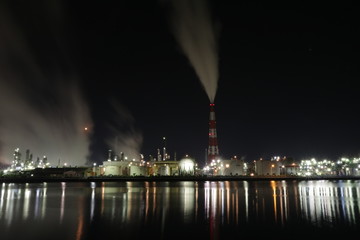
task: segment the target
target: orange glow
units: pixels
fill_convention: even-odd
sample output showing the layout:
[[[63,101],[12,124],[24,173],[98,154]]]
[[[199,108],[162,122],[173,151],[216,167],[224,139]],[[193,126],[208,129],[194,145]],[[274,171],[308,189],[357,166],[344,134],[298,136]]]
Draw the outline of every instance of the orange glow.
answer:
[[[79,214],[77,230],[76,231],[76,240],[78,240],[82,239],[83,231],[84,222],[83,221],[84,218],[83,213],[83,208],[82,208],[83,206],[81,202],[80,203]]]
[[[275,181],[271,181],[271,183],[270,181],[271,187],[273,191],[273,197],[274,209],[274,213],[275,221],[277,221],[277,204],[276,199],[277,201],[276,197],[277,199],[276,189],[276,185]]]

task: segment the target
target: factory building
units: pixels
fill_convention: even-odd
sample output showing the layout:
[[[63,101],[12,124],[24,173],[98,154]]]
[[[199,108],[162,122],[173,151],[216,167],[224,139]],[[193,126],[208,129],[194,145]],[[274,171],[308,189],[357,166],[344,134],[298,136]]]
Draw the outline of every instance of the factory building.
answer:
[[[113,150],[109,150],[108,154],[108,158],[106,162],[105,160],[102,165],[99,166],[99,170],[98,171],[94,165],[94,175],[97,176],[98,174],[104,176],[143,176],[147,175],[146,166],[145,167],[145,162],[142,158],[139,160],[134,159],[130,160],[126,159],[128,158],[124,156],[124,153],[120,153],[120,157],[116,156],[118,155],[113,156],[112,151]]]
[[[102,169],[103,167],[103,171],[102,171],[104,176],[142,176],[146,175],[146,170],[143,163],[139,161],[127,161],[123,160],[125,161],[107,161],[103,162]]]
[[[197,166],[196,162],[192,159],[190,157],[186,156],[186,157],[180,160],[181,161],[172,160],[174,161],[169,160],[161,161],[154,161],[150,162],[149,167],[149,176],[164,176],[195,175],[197,170]]]
[[[247,165],[243,160],[235,158],[237,157],[235,156],[236,157],[229,159],[231,160],[223,160],[223,163],[224,167],[222,173],[221,171],[221,175],[225,175],[229,176],[234,175],[246,175],[247,171]]]
[[[148,171],[148,175],[151,176],[177,176],[179,172],[179,166],[178,161],[174,161],[166,160],[164,161],[154,161],[150,162]]]
[[[103,164],[98,167],[97,168],[95,164],[92,172],[94,176],[171,176],[188,175],[192,175],[196,174],[197,164],[194,160],[187,156],[179,161],[169,159],[165,157],[161,157],[160,152],[158,158],[152,160],[146,163],[143,159],[138,160],[134,159],[128,161],[126,157],[117,158],[112,156],[111,150],[109,150],[109,155],[107,161],[104,161]],[[168,156],[165,150],[163,155]]]
[[[150,162],[149,167],[149,176],[174,176],[195,175],[197,171],[197,165],[195,161],[191,158],[187,156],[179,161],[174,160],[174,161],[169,160],[165,161],[156,161]]]
[[[25,159],[22,159],[22,153],[21,153],[19,148],[16,148],[13,155],[13,159],[11,164],[9,168],[8,167],[7,172],[18,172],[27,170],[31,170],[37,168],[46,168],[50,167],[50,165],[48,161],[46,156],[43,156],[43,158],[38,157],[34,162],[33,158],[33,154],[29,152],[31,151],[28,149],[26,150]]]
[[[204,168],[204,174],[208,175],[221,176],[245,175],[247,174],[247,165],[243,160],[239,159],[235,156],[229,160],[221,159],[216,160],[212,160],[212,162]]]
[[[282,161],[281,161],[277,158],[273,158],[270,160],[265,160],[261,159],[256,161],[257,160],[254,161],[255,171],[256,175],[262,176],[269,175],[281,175],[282,171]]]

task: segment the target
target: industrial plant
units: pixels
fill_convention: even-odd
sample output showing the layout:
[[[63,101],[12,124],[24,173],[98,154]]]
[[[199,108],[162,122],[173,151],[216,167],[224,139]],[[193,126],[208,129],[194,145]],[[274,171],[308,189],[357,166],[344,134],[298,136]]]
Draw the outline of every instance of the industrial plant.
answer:
[[[36,168],[45,168],[50,166],[46,156],[43,156],[43,158],[37,157],[35,161],[33,159],[33,154],[29,152],[31,151],[27,148],[25,155],[25,159],[22,159],[22,155],[19,148],[16,148],[13,154],[13,160],[9,168],[8,167],[8,171],[12,172],[17,171],[32,170]]]
[[[162,152],[158,148],[156,158],[150,157],[146,160],[142,154],[136,159],[129,159],[124,152],[117,153],[110,149],[108,151],[107,158],[100,164],[95,163],[91,166],[83,167],[71,167],[66,163],[60,164],[60,159],[57,166],[51,166],[46,156],[38,157],[34,160],[33,155],[28,148],[25,152],[25,158],[23,158],[19,148],[14,149],[13,158],[10,166],[2,171],[2,175],[7,175],[11,176],[22,175],[30,177],[121,177],[132,177],[141,176],[145,177],[164,176],[247,176],[251,177],[260,176],[287,176],[310,177],[315,176],[319,177],[324,176],[360,176],[360,158],[351,159],[343,158],[337,161],[324,160],[318,161],[315,159],[296,161],[291,158],[276,156],[269,159],[260,159],[247,162],[234,156],[229,159],[226,159],[220,156],[218,143],[215,114],[215,104],[210,102],[209,131],[207,153],[205,159],[205,166],[200,168],[196,160],[187,155],[183,156],[180,160],[176,160],[176,154],[172,160],[164,144]],[[165,144],[167,139],[163,137]]]

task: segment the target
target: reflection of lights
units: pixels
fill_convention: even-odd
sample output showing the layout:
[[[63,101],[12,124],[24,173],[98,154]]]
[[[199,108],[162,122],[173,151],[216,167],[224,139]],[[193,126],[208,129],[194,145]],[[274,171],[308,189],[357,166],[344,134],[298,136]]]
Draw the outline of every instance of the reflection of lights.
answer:
[[[82,239],[83,229],[84,222],[83,221],[84,217],[83,216],[83,206],[84,205],[80,204],[79,210],[78,225],[76,231],[76,240],[78,240]]]
[[[193,181],[188,183],[184,183],[183,187],[184,189],[184,195],[182,199],[183,203],[183,214],[184,222],[187,223],[191,223],[192,218],[191,220],[192,215],[194,212],[194,198],[195,194],[194,190],[195,190]]]
[[[91,183],[92,187],[91,185],[92,190],[91,195],[91,199],[90,214],[90,220],[93,220],[94,213],[95,207],[95,186],[92,186],[96,184],[93,182]]]
[[[46,211],[47,195],[47,184],[46,181],[43,185],[42,198],[42,203],[41,201],[42,206],[41,211],[41,218],[43,219],[45,216]]]
[[[332,224],[337,224],[333,221],[339,216],[345,217],[346,220],[351,224],[355,223],[355,217],[354,212],[355,208],[354,204],[354,200],[359,195],[353,196],[353,191],[355,187],[354,182],[334,183],[330,181],[311,181],[307,182],[299,182],[299,195],[301,207],[305,217],[313,223],[319,226],[324,222]],[[356,192],[358,192],[360,188],[356,187]],[[340,195],[338,195],[338,187]],[[345,211],[341,211],[342,208]]]
[[[248,183],[249,182],[245,181],[243,183],[245,194],[245,207],[246,217],[246,221],[248,221],[249,211],[249,196],[248,192],[249,188]]]
[[[62,223],[63,218],[64,214],[65,204],[65,192],[66,184],[65,182],[61,182],[61,188],[62,192],[61,195],[60,210],[60,223]]]
[[[273,191],[273,199],[274,209],[274,213],[275,223],[277,220],[277,205],[276,196],[277,198],[276,191],[276,185],[275,181],[271,181],[271,183],[270,181],[271,187]]]
[[[23,215],[23,219],[25,219],[26,220],[28,216],[29,210],[29,206],[31,194],[31,192],[28,188],[28,183],[26,183],[25,188],[24,205]]]

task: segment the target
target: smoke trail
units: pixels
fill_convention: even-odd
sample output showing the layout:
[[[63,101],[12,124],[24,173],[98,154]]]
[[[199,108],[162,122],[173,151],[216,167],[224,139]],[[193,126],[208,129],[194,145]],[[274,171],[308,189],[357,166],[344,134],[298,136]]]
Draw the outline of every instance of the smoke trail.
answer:
[[[218,73],[218,65],[217,46],[214,28],[211,21],[208,7],[205,0],[170,0],[168,1],[171,5],[170,14],[173,32],[179,44],[195,70],[211,102],[214,102],[217,89]]]
[[[68,69],[62,69],[57,59],[41,63],[41,56],[34,53],[37,48],[32,45],[31,36],[26,34],[20,26],[14,23],[10,10],[4,5],[0,4],[0,59],[0,162],[7,165],[11,162],[14,149],[19,147],[24,157],[26,149],[30,150],[34,158],[46,156],[51,165],[57,165],[59,160],[73,166],[81,166],[85,165],[89,152],[89,140],[92,124],[88,108],[82,96],[78,82],[78,78]],[[84,132],[85,125],[89,130]],[[42,24],[37,21],[37,26]]]
[[[121,104],[114,100],[112,100],[110,105],[112,106],[112,122],[107,122],[107,127],[112,134],[107,140],[108,147],[113,150],[115,154],[119,156],[121,152],[130,159],[135,159],[139,160],[140,155],[140,151],[143,139],[142,135],[139,131],[135,129],[134,124],[134,119],[130,112],[125,109]]]

